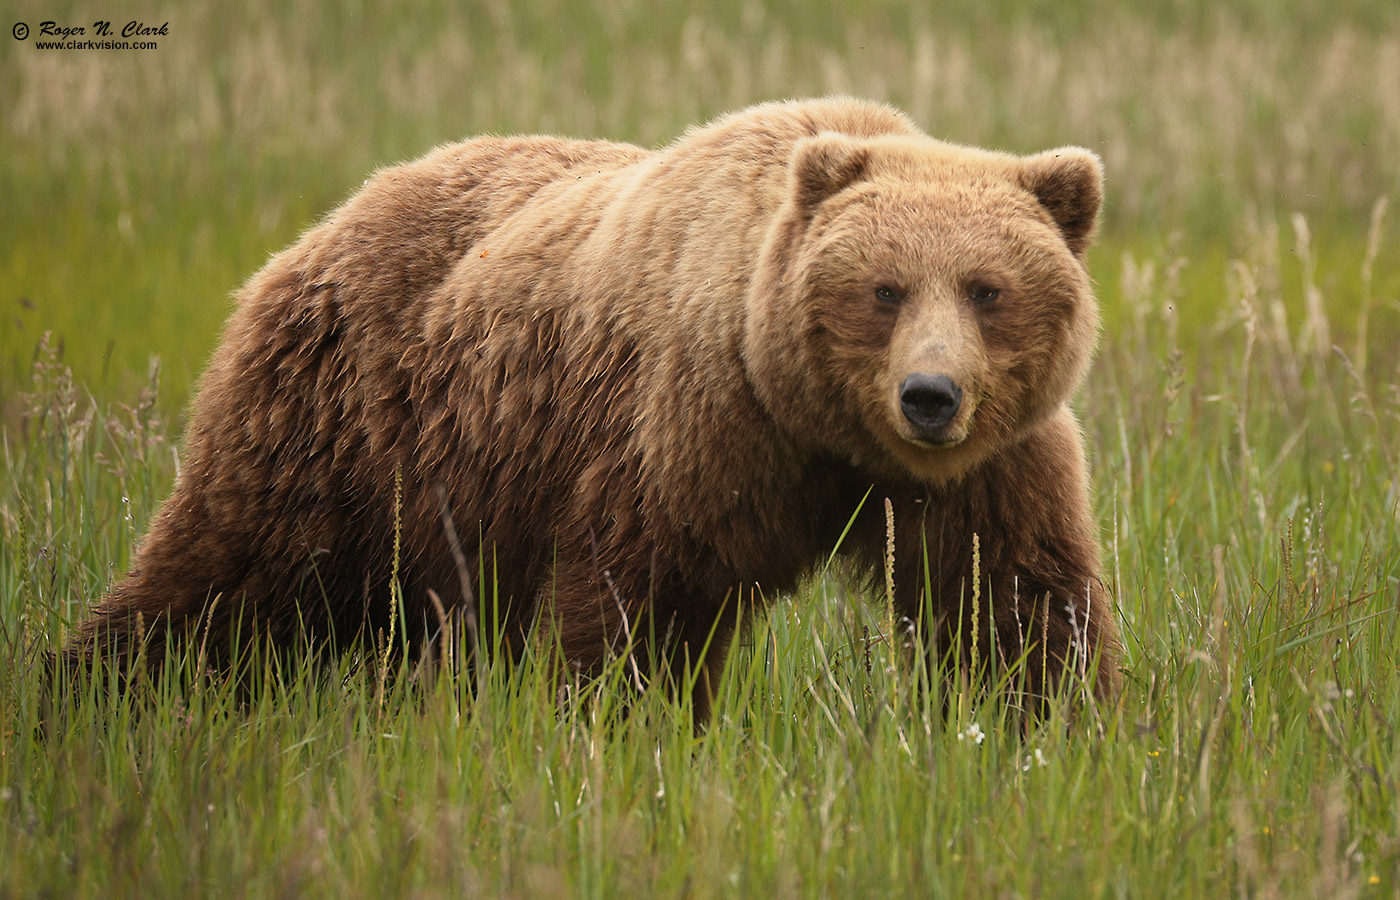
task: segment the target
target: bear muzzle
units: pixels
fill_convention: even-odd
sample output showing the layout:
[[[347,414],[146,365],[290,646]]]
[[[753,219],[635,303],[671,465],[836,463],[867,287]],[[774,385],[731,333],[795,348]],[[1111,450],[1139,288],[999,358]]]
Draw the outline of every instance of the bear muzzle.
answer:
[[[900,388],[900,408],[913,433],[909,436],[916,442],[941,447],[955,446],[967,437],[966,429],[952,426],[963,405],[963,390],[947,374],[914,373],[905,378]]]

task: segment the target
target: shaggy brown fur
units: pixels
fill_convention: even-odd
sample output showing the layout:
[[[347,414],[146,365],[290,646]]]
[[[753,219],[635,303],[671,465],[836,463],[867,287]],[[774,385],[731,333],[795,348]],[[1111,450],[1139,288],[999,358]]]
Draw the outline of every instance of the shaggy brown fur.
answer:
[[[914,620],[928,607],[945,647],[968,619],[974,534],[980,542],[985,653],[992,630],[1006,658],[1047,647],[1052,674],[1084,648],[1100,655],[1098,691],[1114,690],[1119,640],[1101,582],[1095,529],[1088,515],[1081,433],[1065,402],[1084,376],[1098,324],[1083,255],[1100,207],[1100,165],[1089,152],[1070,148],[1024,159],[936,142],[888,107],[835,99],[754,107],[692,132],[662,150],[542,137],[470,140],[386,171],[249,281],[203,382],[188,431],[184,470],[141,545],[134,564],[65,649],[75,664],[99,653],[129,660],[144,636],[146,659],[158,666],[167,645],[197,633],[217,664],[237,626],[287,648],[310,637],[336,647],[388,625],[396,527],[406,619],[420,641],[437,626],[430,590],[451,610],[467,605],[443,522],[444,498],[472,573],[494,583],[505,632],[520,644],[538,618],[557,627],[569,663],[594,672],[628,633],[671,663],[731,636],[738,599],[789,591],[829,553],[868,490],[871,497],[840,550],[861,568],[878,571],[886,542],[882,498],[892,501],[897,534],[896,602]],[[908,410],[907,377],[945,375],[962,400],[948,422]]]

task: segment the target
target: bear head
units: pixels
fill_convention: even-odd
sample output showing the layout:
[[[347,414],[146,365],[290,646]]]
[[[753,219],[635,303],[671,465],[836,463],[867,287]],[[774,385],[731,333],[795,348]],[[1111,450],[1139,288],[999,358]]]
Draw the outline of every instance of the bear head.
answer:
[[[762,405],[803,446],[837,456],[880,477],[909,477],[938,485],[958,478],[1000,449],[1018,441],[1065,403],[1085,374],[1098,334],[1098,313],[1084,259],[1102,202],[1102,165],[1087,149],[1065,148],[1025,158],[963,147],[916,135],[857,137],[828,132],[796,142],[789,161],[786,194],[765,240],[747,303],[743,353],[746,373]]]

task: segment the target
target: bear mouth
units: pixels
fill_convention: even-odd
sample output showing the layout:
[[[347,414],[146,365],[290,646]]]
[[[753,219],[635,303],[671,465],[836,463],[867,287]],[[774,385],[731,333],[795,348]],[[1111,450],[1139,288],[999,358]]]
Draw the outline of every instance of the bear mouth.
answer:
[[[909,438],[910,442],[927,449],[938,450],[947,450],[958,446],[965,442],[969,436],[968,430],[963,427],[950,425],[934,433],[917,435]]]

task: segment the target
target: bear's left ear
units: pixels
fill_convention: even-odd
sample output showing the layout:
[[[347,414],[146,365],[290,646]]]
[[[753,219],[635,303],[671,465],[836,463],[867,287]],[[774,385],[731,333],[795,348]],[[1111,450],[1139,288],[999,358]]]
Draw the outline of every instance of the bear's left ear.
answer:
[[[1103,180],[1102,165],[1096,154],[1082,148],[1066,147],[1023,159],[1019,179],[1021,184],[1036,197],[1060,229],[1070,250],[1077,255],[1082,255],[1088,247],[1094,233],[1103,197]]]
[[[801,139],[794,146],[790,168],[792,189],[799,206],[809,211],[863,176],[869,163],[870,150],[847,135],[828,131],[814,136]]]

